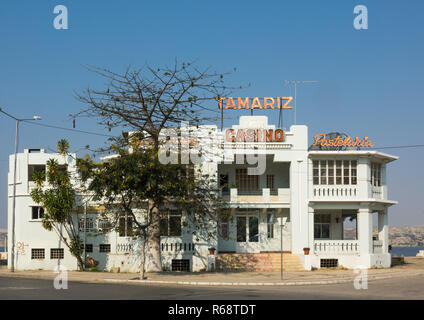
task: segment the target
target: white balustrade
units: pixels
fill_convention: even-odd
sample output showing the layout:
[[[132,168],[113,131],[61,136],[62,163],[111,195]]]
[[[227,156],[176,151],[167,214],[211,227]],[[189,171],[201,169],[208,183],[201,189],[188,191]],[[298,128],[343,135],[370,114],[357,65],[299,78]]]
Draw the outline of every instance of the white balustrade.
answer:
[[[359,254],[359,240],[314,240],[314,254],[326,254],[330,253],[345,254]]]

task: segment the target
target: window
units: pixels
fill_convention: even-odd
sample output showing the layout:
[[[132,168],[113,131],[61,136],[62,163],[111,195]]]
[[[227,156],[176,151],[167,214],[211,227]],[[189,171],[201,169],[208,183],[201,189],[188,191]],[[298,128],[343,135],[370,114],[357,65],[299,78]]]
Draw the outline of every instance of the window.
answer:
[[[45,257],[45,249],[36,248],[38,249],[33,248],[35,249],[31,249],[31,259],[44,259]]]
[[[92,218],[80,218],[79,221],[79,232],[91,232],[94,228],[94,219]],[[85,221],[85,225],[84,227],[84,223]]]
[[[32,214],[32,219],[34,220],[38,220],[43,218],[44,213],[44,209],[41,207],[37,206],[33,206],[32,208],[31,206]]]
[[[50,258],[53,259],[63,259],[64,257],[64,249],[62,248],[52,248],[50,251]]]
[[[99,247],[99,252],[108,253],[111,251],[111,245],[109,244],[100,244]]]
[[[220,178],[219,183],[220,188],[222,188],[222,192],[228,192],[229,190],[228,184],[229,182],[229,178],[228,174],[220,174]]]
[[[267,238],[272,239],[270,238],[274,238],[274,215],[272,214],[267,214]]]
[[[185,271],[189,272],[190,270],[190,261],[187,259],[173,259],[172,262],[172,271]]]
[[[34,181],[33,178],[34,173],[39,172],[41,172],[45,174],[46,170],[46,166],[44,165],[28,165],[28,181]]]
[[[319,160],[321,161],[315,160],[313,162],[313,184],[316,185],[350,185],[357,185],[357,160]]]
[[[320,267],[323,268],[337,268],[338,266],[338,259],[320,259]]]
[[[228,218],[226,218],[221,220],[220,225],[221,238],[225,240],[228,240],[229,238],[229,229]]]
[[[99,231],[104,232],[105,232],[109,231],[111,227],[110,223],[108,219],[99,219],[98,222],[98,227]]]
[[[274,179],[275,181],[274,175],[268,175],[266,176],[267,180],[266,179],[267,185],[266,183],[268,189],[274,190]]]
[[[258,216],[238,216],[237,219],[237,242],[259,242],[258,221],[259,223]]]
[[[330,214],[315,214],[314,217],[314,238],[317,239],[329,239],[330,237],[330,224],[331,218]]]
[[[241,169],[236,169],[236,185],[240,192],[253,191],[258,191],[259,185],[258,175],[248,175],[248,170],[247,168],[243,168]]]
[[[123,213],[119,219],[119,236],[122,237],[127,237],[134,236],[133,225],[133,217],[128,215],[126,212],[124,215]]]
[[[181,236],[181,219],[182,215],[181,211],[173,210],[171,210],[166,213],[164,218],[161,219],[160,224],[160,232],[161,236]]]
[[[247,219],[244,215],[243,217],[239,216],[238,218],[237,216],[237,242],[246,242],[246,233],[247,235],[246,220]]]
[[[381,186],[381,164],[372,162],[371,165],[371,185],[376,187]]]
[[[250,216],[249,219],[249,242],[257,242],[259,241],[258,222],[258,217],[256,216]]]
[[[90,253],[94,252],[93,251],[93,245],[91,244],[86,244],[85,247],[85,252]]]

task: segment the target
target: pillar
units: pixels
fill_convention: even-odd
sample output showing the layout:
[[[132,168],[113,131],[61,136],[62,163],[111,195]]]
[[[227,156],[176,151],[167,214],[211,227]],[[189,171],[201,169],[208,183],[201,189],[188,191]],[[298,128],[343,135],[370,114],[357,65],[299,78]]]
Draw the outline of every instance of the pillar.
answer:
[[[367,254],[373,254],[372,225],[372,214],[371,209],[368,208],[364,209],[359,209],[357,214],[358,228],[358,237],[360,249],[360,255]]]
[[[383,242],[382,243],[382,253],[388,253],[389,238],[388,235],[388,210],[386,207],[384,210],[378,213],[378,239]]]

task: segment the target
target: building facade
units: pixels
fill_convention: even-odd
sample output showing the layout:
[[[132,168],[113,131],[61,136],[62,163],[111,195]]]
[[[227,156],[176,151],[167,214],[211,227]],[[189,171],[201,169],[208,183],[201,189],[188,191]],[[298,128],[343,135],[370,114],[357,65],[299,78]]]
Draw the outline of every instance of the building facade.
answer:
[[[293,125],[288,132],[269,124],[266,116],[241,116],[238,124],[222,132],[215,126],[205,126],[194,130],[204,137],[214,136],[212,145],[213,157],[198,164],[200,170],[218,178],[221,195],[227,202],[230,218],[209,227],[216,232],[216,238],[205,240],[197,239],[188,227],[183,229],[184,213],[170,210],[162,224],[161,251],[164,270],[178,270],[199,271],[213,268],[224,269],[276,270],[280,268],[278,257],[282,250],[285,256],[285,269],[305,269],[342,266],[347,268],[391,267],[391,258],[388,248],[388,208],[397,203],[387,199],[386,165],[398,158],[378,151],[355,148],[310,150],[308,140],[308,128],[303,125]],[[16,208],[15,265],[16,269],[54,269],[59,263],[70,269],[77,269],[76,261],[58,239],[57,235],[42,228],[40,217],[42,210],[31,199],[29,194],[33,184],[31,176],[34,170],[45,170],[47,159],[54,158],[68,166],[68,170],[76,172],[75,155],[67,157],[38,150],[26,149],[24,153],[18,154]],[[138,272],[140,264],[140,244],[138,238],[133,236],[132,221],[123,216],[120,231],[101,232],[104,226],[99,214],[104,208],[97,203],[81,202],[75,212],[75,222],[86,244],[86,254],[99,262],[98,268],[108,270],[119,267],[121,271]],[[8,230],[11,232],[13,176],[13,156],[10,156]],[[354,233],[348,236],[344,229],[353,225]],[[197,134],[197,140],[200,145],[207,143]],[[215,254],[211,256],[208,248],[215,248]],[[373,229],[377,229],[377,236],[373,235]],[[283,228],[278,221],[285,221]]]

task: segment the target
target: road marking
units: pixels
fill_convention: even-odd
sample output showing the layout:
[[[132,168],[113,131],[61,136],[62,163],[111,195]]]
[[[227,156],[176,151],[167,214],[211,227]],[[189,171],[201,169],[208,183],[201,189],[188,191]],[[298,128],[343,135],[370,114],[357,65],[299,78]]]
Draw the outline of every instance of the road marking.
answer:
[[[0,290],[25,290],[38,289],[42,289],[38,287],[31,287],[33,288],[27,287],[0,287]]]

